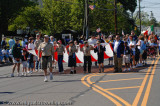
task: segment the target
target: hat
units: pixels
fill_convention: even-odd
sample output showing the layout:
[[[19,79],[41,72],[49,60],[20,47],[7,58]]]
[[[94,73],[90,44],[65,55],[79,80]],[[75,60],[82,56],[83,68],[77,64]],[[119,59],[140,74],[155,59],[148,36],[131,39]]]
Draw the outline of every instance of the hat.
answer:
[[[101,42],[99,40],[95,43],[99,44]]]
[[[44,35],[44,38],[49,38],[49,36],[48,35]]]
[[[58,43],[62,44],[62,41],[61,40],[58,40],[57,44]]]
[[[29,40],[33,40],[34,38],[33,37],[29,37]]]
[[[109,35],[109,37],[112,37],[112,35]]]

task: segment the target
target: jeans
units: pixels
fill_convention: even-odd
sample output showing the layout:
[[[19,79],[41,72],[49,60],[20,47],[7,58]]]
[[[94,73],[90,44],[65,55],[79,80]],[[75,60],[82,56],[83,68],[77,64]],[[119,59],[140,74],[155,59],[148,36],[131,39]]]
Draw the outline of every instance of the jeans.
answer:
[[[40,70],[41,68],[41,63],[42,62],[38,61],[38,57],[36,57],[36,69],[38,69],[38,65]]]
[[[86,73],[87,67],[87,63],[88,65],[88,73],[91,73],[91,66],[92,64],[91,60],[91,56],[84,56],[84,70]]]
[[[63,72],[64,71],[63,68],[63,55],[58,55],[58,62],[59,72]]]

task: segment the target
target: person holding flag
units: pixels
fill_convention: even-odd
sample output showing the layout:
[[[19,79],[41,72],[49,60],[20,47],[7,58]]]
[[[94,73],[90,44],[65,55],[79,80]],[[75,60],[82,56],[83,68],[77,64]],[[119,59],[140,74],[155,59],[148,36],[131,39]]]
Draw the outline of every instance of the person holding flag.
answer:
[[[84,54],[84,67],[83,65],[84,69],[84,73],[86,73],[87,69],[87,63],[88,65],[88,73],[91,73],[91,67],[92,63],[91,60],[91,55],[90,51],[95,49],[94,48],[94,47],[90,45],[90,47],[87,41],[84,42],[84,47],[80,49]]]

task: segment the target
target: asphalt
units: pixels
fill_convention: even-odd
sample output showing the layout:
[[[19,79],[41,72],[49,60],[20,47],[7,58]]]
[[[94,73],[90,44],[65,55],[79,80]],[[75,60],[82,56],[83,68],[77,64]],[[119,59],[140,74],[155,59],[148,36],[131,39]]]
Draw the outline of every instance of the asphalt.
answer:
[[[57,69],[54,72],[54,77],[52,81],[46,82],[42,81],[44,77],[42,72],[33,73],[31,76],[25,77],[17,77],[15,72],[15,77],[11,78],[10,75],[12,66],[6,66],[0,67],[0,105],[4,106],[10,104],[17,103],[16,106],[21,104],[30,103],[30,106],[36,102],[37,102],[38,106],[45,104],[50,102],[54,105],[61,105],[86,106],[113,106],[117,105],[119,106],[128,105],[141,106],[139,105],[155,106],[159,106],[160,94],[159,89],[160,91],[159,75],[160,77],[160,62],[158,57],[154,60],[149,60],[147,66],[137,68],[131,72],[119,73],[113,73],[113,67],[107,67],[108,61],[105,61],[105,73],[98,73],[98,67],[94,66],[92,68],[92,74],[83,74],[83,67],[77,67],[77,74],[72,74],[74,75],[69,74],[69,68],[67,68],[67,64],[64,64],[66,70],[64,74],[58,74]]]

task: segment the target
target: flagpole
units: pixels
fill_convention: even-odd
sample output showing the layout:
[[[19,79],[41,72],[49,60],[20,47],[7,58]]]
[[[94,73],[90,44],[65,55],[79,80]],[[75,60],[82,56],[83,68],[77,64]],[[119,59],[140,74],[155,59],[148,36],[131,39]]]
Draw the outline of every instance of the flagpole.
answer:
[[[139,13],[140,25],[140,35],[141,33],[141,9],[140,4],[140,0],[139,1]]]

